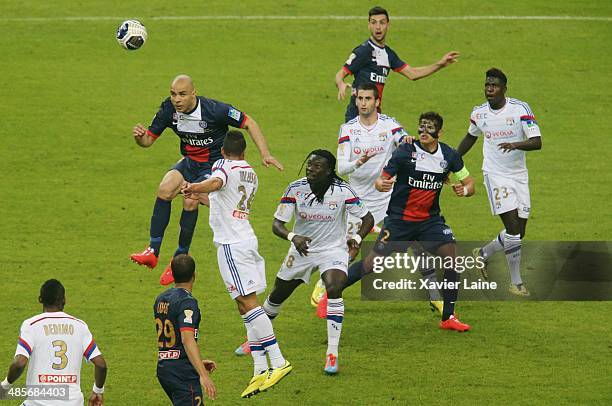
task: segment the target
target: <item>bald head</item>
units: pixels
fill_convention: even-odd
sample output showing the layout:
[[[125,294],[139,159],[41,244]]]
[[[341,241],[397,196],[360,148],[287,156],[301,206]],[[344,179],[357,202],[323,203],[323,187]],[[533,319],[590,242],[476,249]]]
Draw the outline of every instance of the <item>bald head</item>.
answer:
[[[192,111],[196,106],[197,103],[196,94],[192,78],[187,75],[182,74],[175,77],[171,85],[170,96],[171,101],[177,112],[181,112],[183,113]]]

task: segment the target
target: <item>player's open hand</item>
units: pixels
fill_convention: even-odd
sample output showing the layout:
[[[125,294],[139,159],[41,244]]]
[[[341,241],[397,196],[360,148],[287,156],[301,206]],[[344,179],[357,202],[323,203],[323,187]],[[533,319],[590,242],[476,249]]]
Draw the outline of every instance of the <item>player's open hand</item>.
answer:
[[[498,145],[498,148],[504,153],[506,153],[512,151],[516,149],[516,147],[514,143],[502,143]]]
[[[211,360],[202,360],[204,367],[209,373],[211,373],[217,369],[217,365],[215,361]]]
[[[346,90],[350,88],[352,94],[352,87],[349,83],[343,82],[338,89],[337,99],[340,100],[344,100],[346,96]]]
[[[412,144],[416,139],[415,137],[408,135],[407,135],[403,137],[401,143]]]
[[[93,392],[91,394],[88,402],[88,406],[103,406],[104,403],[103,394],[97,394]]]
[[[365,152],[358,160],[358,166],[362,166],[364,164],[377,154],[377,152]]]
[[[133,127],[133,135],[135,138],[139,138],[143,137],[146,133],[146,128],[141,124],[137,124],[137,125]]]
[[[205,375],[201,375],[203,376],[200,376],[200,384],[203,389],[205,393],[210,399],[214,400],[216,397],[216,389],[213,382],[212,381],[209,376]]]
[[[460,53],[456,51],[451,51],[446,54],[440,59],[439,64],[443,67],[445,67],[453,63],[457,62],[458,59],[460,55]]]
[[[308,251],[309,243],[311,242],[311,238],[304,236],[299,235],[295,235],[291,241],[300,255],[301,256],[306,256],[308,255]]]
[[[279,171],[283,171],[284,169],[283,165],[275,158],[271,155],[266,155],[268,156],[263,157],[262,161],[263,165],[267,168],[271,165],[275,166]]]

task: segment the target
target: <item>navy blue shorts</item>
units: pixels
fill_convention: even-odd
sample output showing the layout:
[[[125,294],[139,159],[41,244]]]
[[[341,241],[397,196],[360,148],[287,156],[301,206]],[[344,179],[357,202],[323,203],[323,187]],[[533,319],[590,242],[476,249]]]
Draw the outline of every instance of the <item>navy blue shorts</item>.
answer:
[[[212,168],[212,163],[208,162],[199,162],[195,161],[188,157],[184,157],[183,159],[178,162],[171,168],[180,172],[185,180],[190,183],[197,183],[209,178],[211,174]]]
[[[164,372],[163,369],[158,368],[157,377],[162,387],[174,406],[199,406],[204,404],[204,399],[202,389],[198,378],[193,378],[193,372],[188,373],[189,377],[179,378],[175,372],[178,371],[170,371]]]
[[[406,250],[408,241],[418,241],[425,250],[433,254],[441,246],[448,243],[455,243],[455,238],[449,226],[445,224],[444,216],[435,216],[420,222],[413,222],[394,219],[386,217],[384,221],[383,226],[373,248],[374,252],[381,255],[388,255],[393,252]]]

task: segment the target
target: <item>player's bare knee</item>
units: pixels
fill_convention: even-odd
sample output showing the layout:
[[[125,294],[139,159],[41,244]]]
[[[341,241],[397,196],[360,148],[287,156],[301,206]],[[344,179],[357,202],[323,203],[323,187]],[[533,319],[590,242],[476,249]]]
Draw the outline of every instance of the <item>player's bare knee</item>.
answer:
[[[183,206],[184,210],[188,211],[192,211],[197,210],[199,205],[199,201],[194,199],[183,198]]]

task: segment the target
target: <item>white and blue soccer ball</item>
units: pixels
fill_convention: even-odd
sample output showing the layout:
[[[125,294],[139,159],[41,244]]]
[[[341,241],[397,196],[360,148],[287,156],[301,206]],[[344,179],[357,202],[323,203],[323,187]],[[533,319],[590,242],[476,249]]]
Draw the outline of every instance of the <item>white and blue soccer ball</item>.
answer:
[[[139,20],[126,20],[117,28],[116,38],[120,45],[127,50],[136,50],[142,47],[146,41],[147,37],[147,31],[144,25]]]

